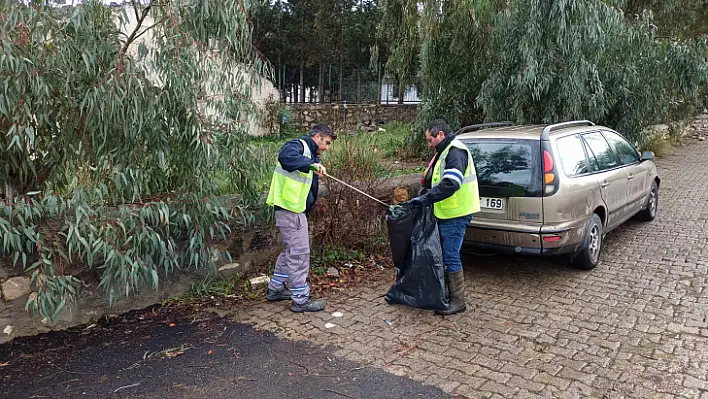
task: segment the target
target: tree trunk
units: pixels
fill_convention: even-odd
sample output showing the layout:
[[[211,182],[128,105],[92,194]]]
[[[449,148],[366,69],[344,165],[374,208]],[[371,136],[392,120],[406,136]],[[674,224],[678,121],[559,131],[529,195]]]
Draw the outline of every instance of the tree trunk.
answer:
[[[357,69],[356,73],[357,75],[357,102],[360,103],[362,102],[361,81],[361,76],[360,69]]]
[[[328,85],[327,85],[329,92],[328,98],[327,99],[328,103],[329,103],[333,102],[332,95],[333,97],[332,77],[332,65],[330,62],[329,66],[328,79]]]
[[[405,89],[405,85],[403,82],[399,82],[398,87],[398,104],[403,104],[404,102]]]
[[[304,76],[304,71],[305,65],[304,61],[302,61],[300,67],[300,101],[301,103],[305,103],[305,97]]]
[[[343,60],[341,56],[340,57],[339,80],[339,84],[338,101],[341,102],[344,100],[343,79]]]
[[[281,102],[285,103],[287,100],[286,76],[285,74],[286,72],[286,65],[282,65],[280,69],[279,70],[279,90],[281,98]]]
[[[345,22],[344,13],[344,9],[342,9],[340,16],[340,40],[339,63],[339,87],[338,98],[339,102],[343,101],[344,96],[343,83],[343,71],[344,73],[343,65],[343,61],[344,57],[343,52],[345,48],[344,35]]]
[[[12,202],[14,198],[14,192],[15,192],[14,188],[11,184],[10,182],[5,182],[4,187],[4,196],[5,202],[6,200],[8,204],[12,204]]]
[[[291,102],[293,103],[297,103],[299,98],[299,94],[298,87],[296,84],[292,84],[292,93]]]
[[[378,69],[377,90],[377,98],[376,100],[377,104],[381,104],[382,94],[382,67],[381,62],[379,62]]]
[[[318,91],[318,95],[317,102],[319,103],[323,103],[324,101],[324,67],[322,63],[323,62],[320,62],[319,67],[319,72]]]

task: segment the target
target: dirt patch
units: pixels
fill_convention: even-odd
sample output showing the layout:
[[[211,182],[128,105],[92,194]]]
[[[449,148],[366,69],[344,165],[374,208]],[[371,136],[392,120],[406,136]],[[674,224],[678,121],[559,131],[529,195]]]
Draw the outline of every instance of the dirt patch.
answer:
[[[168,308],[149,308],[90,325],[33,337],[22,338],[0,347],[0,397],[27,398],[119,398],[180,399],[203,398],[224,399],[237,397],[247,399],[291,396],[330,399],[349,397],[367,398],[382,397],[382,387],[386,388],[384,397],[395,399],[415,397],[446,398],[451,396],[435,388],[337,357],[330,350],[301,342],[297,343],[281,340],[271,334],[255,331],[250,326],[234,323],[227,318],[188,307],[173,306]]]

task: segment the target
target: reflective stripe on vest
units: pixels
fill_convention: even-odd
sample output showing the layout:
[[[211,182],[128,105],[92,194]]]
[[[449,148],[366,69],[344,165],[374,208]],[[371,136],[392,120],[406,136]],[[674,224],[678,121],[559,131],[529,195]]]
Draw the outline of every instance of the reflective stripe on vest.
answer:
[[[480,211],[480,204],[478,186],[476,172],[471,155],[468,148],[461,142],[455,138],[440,156],[438,161],[434,168],[431,182],[433,187],[439,184],[442,180],[445,172],[446,158],[451,148],[454,147],[463,150],[467,153],[468,163],[467,167],[462,177],[460,187],[452,196],[444,200],[434,204],[434,214],[439,219],[451,219],[472,214]]]
[[[288,172],[283,169],[280,165],[277,165],[275,169],[275,173],[280,174],[288,178],[304,184],[312,184],[312,177],[306,175],[304,176],[301,175],[301,172],[297,171],[293,172]]]
[[[267,200],[267,204],[271,206],[276,206],[295,213],[301,213],[305,211],[307,198],[313,181],[313,172],[304,173],[299,171],[289,172],[283,169],[279,162],[276,165],[273,175]],[[300,141],[303,146],[303,156],[312,159],[312,154],[306,142],[301,139]]]
[[[472,183],[470,182],[475,182],[477,181],[477,177],[476,174],[474,175],[472,175],[464,177],[461,184]],[[439,182],[438,182],[434,184],[433,183],[433,187],[439,184]],[[444,171],[443,172],[444,174]],[[442,181],[442,178],[441,179]]]

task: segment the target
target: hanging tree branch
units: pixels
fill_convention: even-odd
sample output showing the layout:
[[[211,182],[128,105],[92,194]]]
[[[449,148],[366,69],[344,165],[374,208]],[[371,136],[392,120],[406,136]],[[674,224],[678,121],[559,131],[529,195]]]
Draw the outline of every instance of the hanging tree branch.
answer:
[[[143,23],[148,15],[150,10],[153,6],[152,2],[145,7],[139,15],[138,11],[138,7],[135,0],[131,0],[134,10],[137,21],[136,27],[132,32],[127,38],[123,46],[119,52],[118,59],[118,70],[122,66],[125,55],[130,45],[138,38],[150,29],[154,27],[157,23],[145,29],[143,32],[139,33]],[[161,23],[162,21],[158,22]]]

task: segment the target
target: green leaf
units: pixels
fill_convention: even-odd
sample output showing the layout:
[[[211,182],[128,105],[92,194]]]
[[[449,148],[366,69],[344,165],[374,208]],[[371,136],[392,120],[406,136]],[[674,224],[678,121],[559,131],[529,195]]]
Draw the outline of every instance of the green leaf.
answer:
[[[62,299],[55,307],[54,313],[52,315],[51,320],[55,320],[65,305],[66,304],[66,300],[64,299]]]
[[[13,146],[20,147],[19,136],[15,135],[12,138],[10,143],[6,149],[6,151],[9,151]]]
[[[151,270],[152,284],[153,288],[157,290],[158,286],[158,282],[159,280],[157,272],[155,269]]]
[[[30,144],[33,145],[35,140],[35,136],[34,129],[31,127],[25,127],[24,129],[25,133],[29,139],[30,140]]]

